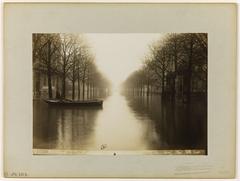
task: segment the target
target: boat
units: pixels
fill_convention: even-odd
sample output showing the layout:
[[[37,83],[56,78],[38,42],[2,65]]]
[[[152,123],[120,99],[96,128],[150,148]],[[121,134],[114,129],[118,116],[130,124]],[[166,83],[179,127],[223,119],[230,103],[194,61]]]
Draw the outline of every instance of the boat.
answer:
[[[67,106],[102,106],[103,104],[103,100],[96,99],[92,100],[89,100],[75,101],[67,99],[44,99],[44,101],[50,105]]]

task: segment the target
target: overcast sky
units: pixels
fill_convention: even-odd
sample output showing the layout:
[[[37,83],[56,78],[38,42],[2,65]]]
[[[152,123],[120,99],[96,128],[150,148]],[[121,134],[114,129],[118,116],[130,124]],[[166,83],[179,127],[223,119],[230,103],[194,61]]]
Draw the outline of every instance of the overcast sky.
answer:
[[[144,55],[148,53],[148,47],[152,42],[158,40],[163,36],[160,34],[151,34],[147,33],[141,34],[132,33],[118,34],[115,33],[111,34],[105,34],[99,33],[97,34],[84,34],[88,42],[92,48],[92,50],[96,57],[96,63],[100,71],[112,82],[114,86],[117,86],[123,82],[133,71],[138,69],[142,64],[143,59]]]

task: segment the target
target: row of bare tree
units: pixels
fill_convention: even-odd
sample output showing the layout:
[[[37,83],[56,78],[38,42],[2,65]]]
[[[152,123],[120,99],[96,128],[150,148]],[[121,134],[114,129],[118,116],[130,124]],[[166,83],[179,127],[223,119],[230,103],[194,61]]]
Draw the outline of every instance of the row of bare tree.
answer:
[[[48,89],[48,95],[50,99],[53,98],[52,81],[53,77],[57,77],[56,94],[56,98],[65,98],[66,94],[67,84],[71,82],[72,92],[72,99],[74,100],[76,97],[75,89],[77,84],[77,96],[79,101],[81,93],[83,100],[86,96],[85,90],[87,89],[87,94],[89,94],[97,88],[109,88],[109,82],[102,75],[98,70],[95,63],[95,59],[88,46],[83,36],[78,34],[55,34],[33,34],[33,67],[37,77],[39,78],[42,74],[47,75]],[[82,86],[82,94],[81,91],[80,86]],[[35,85],[38,87],[39,90],[39,85]]]
[[[124,83],[125,89],[130,90],[134,92],[136,91],[142,95],[148,95],[154,91],[158,90],[163,95],[171,95],[175,100],[176,89],[180,86],[176,84],[179,83],[181,76],[184,83],[182,89],[187,100],[190,101],[194,86],[194,83],[199,84],[201,83],[201,91],[206,93],[207,89],[207,60],[208,42],[206,33],[181,33],[177,34],[175,33],[173,34],[167,34],[162,38],[149,46],[149,53],[145,56],[142,67],[138,70],[132,73],[127,79]]]

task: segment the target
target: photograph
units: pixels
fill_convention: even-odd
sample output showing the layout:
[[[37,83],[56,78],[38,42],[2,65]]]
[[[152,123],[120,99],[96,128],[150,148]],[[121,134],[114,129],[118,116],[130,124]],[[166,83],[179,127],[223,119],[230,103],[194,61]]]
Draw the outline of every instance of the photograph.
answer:
[[[115,155],[121,153],[132,153],[174,155],[208,155],[208,122],[207,118],[208,102],[208,33],[178,33],[172,32],[164,33],[66,33],[32,33],[32,75],[33,133],[32,154],[86,154],[93,151],[95,154],[108,153]]]
[[[4,32],[3,36],[4,56],[4,77],[3,172],[5,177],[26,178],[78,178],[173,179],[223,179],[236,177],[237,143],[237,105],[237,5],[233,3],[157,3],[141,2],[131,3],[101,2],[17,3],[11,2],[4,4]]]

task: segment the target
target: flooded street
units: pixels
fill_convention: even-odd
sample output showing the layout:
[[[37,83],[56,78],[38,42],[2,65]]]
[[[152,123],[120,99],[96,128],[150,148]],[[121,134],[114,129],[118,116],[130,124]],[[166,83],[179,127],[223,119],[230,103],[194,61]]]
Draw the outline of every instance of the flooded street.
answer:
[[[34,100],[33,105],[34,112],[33,133],[33,149],[40,149],[76,150],[122,150],[126,151],[137,150],[149,150],[180,149],[206,149],[207,145],[207,109],[200,100],[190,106],[178,102],[174,104],[166,101],[162,106],[161,96],[157,95],[151,96],[139,96],[125,95],[115,92],[104,99],[103,107],[61,107],[51,106],[40,100]]]

